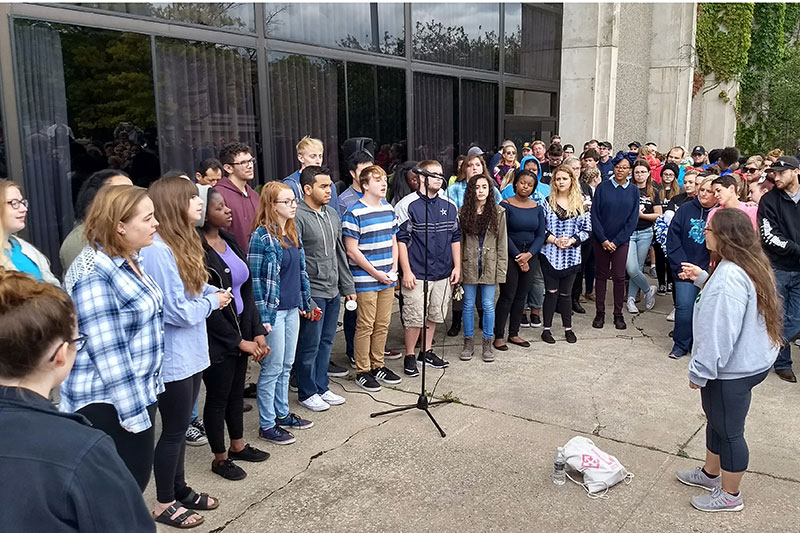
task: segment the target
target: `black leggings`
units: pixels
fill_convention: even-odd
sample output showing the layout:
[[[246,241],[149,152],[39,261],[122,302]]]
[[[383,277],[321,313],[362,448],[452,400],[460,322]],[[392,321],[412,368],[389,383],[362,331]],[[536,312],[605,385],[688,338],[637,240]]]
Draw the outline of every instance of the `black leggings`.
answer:
[[[157,502],[164,504],[181,499],[189,493],[184,474],[184,459],[186,444],[186,431],[190,423],[191,413],[200,388],[202,371],[194,375],[179,381],[165,383],[165,391],[160,395],[158,405],[162,423],[162,432],[155,449],[153,468],[156,485]]]
[[[133,476],[139,486],[141,491],[144,492],[150,480],[153,466],[155,426],[154,422],[157,404],[151,404],[147,409],[151,425],[150,429],[137,433],[132,433],[121,427],[116,409],[113,405],[102,403],[92,403],[76,411],[86,417],[94,427],[104,432],[111,437],[115,444],[118,454]]]
[[[560,277],[553,276],[549,268],[542,268],[545,286],[545,293],[543,307],[543,327],[548,329],[552,327],[553,318],[557,307],[562,318],[562,324],[564,328],[572,328],[572,300],[571,293],[577,272]]]
[[[659,286],[669,283],[673,283],[672,269],[665,255],[662,247],[658,242],[654,241],[653,246],[655,252],[656,262],[655,266],[656,268],[658,282]]]
[[[528,293],[533,282],[532,269],[523,273],[513,257],[509,257],[509,263],[507,271],[506,282],[500,285],[500,295],[497,302],[495,320],[495,338],[502,340],[507,319],[509,322],[508,338],[518,336],[521,321]],[[530,261],[536,260],[535,255]]]
[[[224,427],[227,422],[229,436],[231,440],[241,439],[243,435],[243,389],[248,360],[246,356],[225,356],[221,362],[211,364],[203,373],[203,378],[206,388],[206,396],[203,417],[210,446],[213,453],[220,454],[225,452]]]
[[[761,383],[767,377],[769,370],[759,374],[743,378],[728,380],[709,380],[705,386],[701,388],[701,396],[702,406],[707,418],[706,439],[706,446],[709,451],[719,456],[722,470],[733,473],[743,472],[748,468],[749,452],[744,436],[745,420],[750,406],[752,388]]]

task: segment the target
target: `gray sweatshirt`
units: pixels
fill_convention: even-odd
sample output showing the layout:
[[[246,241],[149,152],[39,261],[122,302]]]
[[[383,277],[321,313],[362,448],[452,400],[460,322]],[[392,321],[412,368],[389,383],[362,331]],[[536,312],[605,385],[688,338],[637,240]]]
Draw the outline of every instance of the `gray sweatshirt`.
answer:
[[[354,282],[348,264],[345,249],[342,241],[340,220],[336,211],[327,205],[322,208],[323,213],[316,212],[307,205],[304,200],[300,200],[295,220],[300,238],[303,244],[306,260],[306,266],[311,288],[311,296],[327,299],[335,298],[340,294],[347,295],[355,293]]]
[[[729,380],[742,378],[758,374],[771,368],[778,355],[779,347],[774,345],[767,334],[765,320],[757,308],[757,298],[755,286],[745,271],[734,263],[723,259],[706,282],[695,303],[693,315],[693,325],[694,337],[691,360],[689,364],[689,379],[698,386],[705,386],[708,380]]]

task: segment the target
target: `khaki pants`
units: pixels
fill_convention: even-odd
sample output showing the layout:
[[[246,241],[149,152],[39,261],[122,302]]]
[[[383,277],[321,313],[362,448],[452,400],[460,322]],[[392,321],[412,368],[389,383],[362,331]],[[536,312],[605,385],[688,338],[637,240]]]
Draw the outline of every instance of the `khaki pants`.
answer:
[[[372,369],[384,367],[384,353],[391,317],[394,294],[394,288],[390,287],[379,291],[367,292],[359,292],[357,296],[357,314],[356,331],[354,341],[354,356],[358,373],[368,372]]]

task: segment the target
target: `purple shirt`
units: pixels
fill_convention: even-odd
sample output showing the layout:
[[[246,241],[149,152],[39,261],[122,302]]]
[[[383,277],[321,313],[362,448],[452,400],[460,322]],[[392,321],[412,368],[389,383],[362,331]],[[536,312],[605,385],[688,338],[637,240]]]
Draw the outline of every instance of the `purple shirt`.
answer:
[[[232,281],[232,285],[231,289],[237,315],[240,315],[243,311],[243,302],[241,296],[241,286],[246,282],[249,277],[249,271],[247,266],[226,243],[224,253],[217,253],[230,270]]]

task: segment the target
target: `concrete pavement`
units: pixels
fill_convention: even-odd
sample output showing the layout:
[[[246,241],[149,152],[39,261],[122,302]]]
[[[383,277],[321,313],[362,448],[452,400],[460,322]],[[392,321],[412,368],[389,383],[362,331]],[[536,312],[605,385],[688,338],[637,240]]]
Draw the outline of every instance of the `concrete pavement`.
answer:
[[[192,486],[220,497],[220,509],[204,513],[207,522],[194,531],[246,532],[251,531],[563,531],[567,532],[712,531],[799,531],[800,441],[795,425],[800,419],[800,386],[780,381],[773,373],[755,390],[746,433],[751,453],[750,467],[742,486],[746,509],[739,513],[707,514],[694,511],[688,500],[703,490],[681,485],[674,477],[675,470],[697,467],[704,456],[705,422],[698,391],[688,389],[687,360],[668,360],[671,298],[659,296],[656,308],[637,317],[626,315],[628,330],[616,331],[610,323],[602,330],[591,329],[592,312],[574,318],[578,344],[567,344],[557,320],[553,332],[558,342],[550,346],[539,340],[540,329],[522,329],[522,336],[532,342],[531,348],[498,352],[495,363],[458,360],[462,337],[444,338],[442,329],[437,333],[435,350],[452,363],[446,372],[428,370],[428,389],[441,377],[434,395],[457,400],[432,411],[448,435],[443,440],[423,412],[418,411],[372,419],[369,413],[391,407],[374,401],[349,379],[332,380],[331,390],[346,397],[347,404],[314,414],[297,405],[291,392],[292,410],[314,421],[313,429],[295,432],[296,444],[277,446],[258,440],[256,410],[245,415],[246,441],[273,454],[267,462],[258,464],[238,463],[249,473],[245,481],[229,482],[210,472],[211,453],[209,447],[188,448],[186,458],[187,479]],[[589,435],[602,450],[616,456],[635,477],[629,485],[620,484],[610,489],[607,499],[590,500],[581,487],[571,483],[559,488],[551,483],[553,451],[574,435]],[[375,399],[396,404],[415,403],[420,378],[404,378],[402,385],[374,394]],[[398,349],[403,345],[399,317],[394,315],[388,346]],[[334,348],[334,361],[346,362],[341,334]],[[402,360],[387,364],[402,376]],[[144,498],[152,505],[154,490],[152,482]]]

